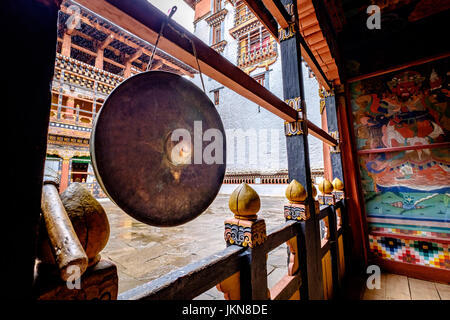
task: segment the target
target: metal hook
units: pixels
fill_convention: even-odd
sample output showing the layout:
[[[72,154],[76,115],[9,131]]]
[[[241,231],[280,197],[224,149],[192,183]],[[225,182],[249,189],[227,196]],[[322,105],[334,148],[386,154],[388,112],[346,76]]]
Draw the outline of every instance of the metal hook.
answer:
[[[155,52],[159,42],[160,37],[166,25],[175,13],[177,10],[177,6],[173,6],[170,11],[164,22],[162,23],[161,28],[159,33],[150,58],[149,63],[146,70],[147,71],[151,69],[152,64]]]

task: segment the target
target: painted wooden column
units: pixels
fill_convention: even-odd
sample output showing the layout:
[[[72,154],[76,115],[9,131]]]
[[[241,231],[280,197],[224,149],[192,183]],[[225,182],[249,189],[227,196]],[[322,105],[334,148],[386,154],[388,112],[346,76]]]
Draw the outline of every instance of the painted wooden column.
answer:
[[[361,192],[360,181],[359,165],[352,133],[353,129],[353,125],[351,121],[351,110],[346,101],[346,93],[344,85],[335,87],[335,98],[338,123],[340,135],[340,145],[345,186],[346,206],[346,218],[350,231],[348,234],[351,238],[346,241],[353,244],[348,248],[347,253],[351,253],[351,260],[348,264],[350,268],[358,269],[362,270],[367,264],[368,243],[367,226],[363,197]]]
[[[321,260],[319,256],[320,242],[320,235],[316,209],[312,193],[312,183],[309,156],[309,151],[307,135],[306,116],[306,108],[303,81],[302,67],[300,45],[300,35],[298,27],[298,19],[296,7],[296,2],[289,0],[282,0],[283,5],[287,8],[290,13],[295,15],[295,22],[290,24],[288,28],[279,30],[279,35],[281,54],[283,81],[283,93],[286,103],[294,107],[298,112],[299,120],[295,122],[285,123],[285,129],[288,161],[289,181],[296,180],[305,187],[307,194],[305,204],[310,213],[310,218],[305,221],[304,229],[306,246],[307,274],[307,279],[302,279],[302,281],[307,281],[309,299],[323,299],[322,273]]]
[[[56,53],[58,12],[61,1],[26,0],[6,0],[0,2],[0,18],[3,28],[3,41],[11,50],[3,50],[4,63],[3,72],[9,78],[1,86],[2,103],[10,107],[3,109],[5,119],[20,119],[20,125],[15,121],[4,121],[3,126],[9,137],[6,141],[5,149],[14,156],[14,161],[9,162],[4,178],[8,185],[3,192],[3,210],[12,214],[3,214],[2,223],[7,227],[2,231],[4,239],[13,239],[2,247],[2,263],[3,275],[1,283],[2,294],[10,299],[24,301],[32,299],[38,225],[40,220],[42,187],[51,101],[50,84],[53,78]],[[24,83],[24,74],[32,85],[27,86],[26,99],[17,99],[24,96],[23,86],[17,84]]]
[[[267,256],[262,246],[266,238],[266,227],[264,219],[258,218],[257,213],[260,208],[260,199],[258,193],[245,183],[241,183],[234,191],[231,195],[229,201],[230,210],[234,213],[234,218],[225,220],[225,231],[224,235],[227,246],[234,245],[248,248],[245,256],[246,262],[241,271],[231,276],[216,286],[219,291],[223,292],[226,299],[247,300],[267,300],[270,295],[267,285]]]
[[[62,161],[61,172],[60,182],[59,191],[60,193],[64,192],[67,188],[69,184],[70,161],[70,158],[66,157],[64,157]]]
[[[64,112],[63,119],[74,119],[75,107],[75,98],[71,96],[69,96],[66,103],[67,105]]]
[[[70,57],[71,53],[71,36],[68,32],[64,32],[62,41],[61,54],[64,56]]]

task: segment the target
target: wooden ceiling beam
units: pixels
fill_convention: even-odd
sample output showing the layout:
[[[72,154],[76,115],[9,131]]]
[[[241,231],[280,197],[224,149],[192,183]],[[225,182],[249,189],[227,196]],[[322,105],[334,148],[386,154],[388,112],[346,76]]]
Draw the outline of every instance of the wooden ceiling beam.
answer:
[[[109,45],[115,38],[113,34],[109,34],[106,38],[106,39],[101,42],[98,43],[98,48],[99,50],[103,50],[109,46]]]
[[[243,0],[247,6],[252,12],[255,16],[259,18],[259,20],[274,38],[275,40],[279,42],[278,27],[277,22],[273,16],[272,15],[261,2],[257,2],[253,0]]]
[[[282,1],[276,0],[262,0],[263,3],[267,9],[272,15],[276,20],[281,27],[281,28],[286,29],[289,27],[289,23],[292,21],[292,17],[290,16],[281,2]]]
[[[116,40],[125,44],[126,45],[138,50],[142,48],[144,54],[151,56],[151,52],[144,48],[143,48],[137,44],[121,35],[115,33],[109,29],[101,25],[96,22],[93,22],[84,16],[80,16],[80,20],[87,25],[108,35],[108,36],[104,41],[108,39],[111,34],[115,38],[111,40]],[[179,71],[183,74],[187,75],[193,79],[194,75],[188,71],[173,63],[160,56],[156,51],[154,56],[161,60],[170,67]],[[69,14],[67,8],[61,5],[61,11],[65,13]],[[118,49],[116,49],[110,46],[109,42],[106,48],[110,50],[114,51]],[[79,35],[87,38],[91,37],[83,33],[78,31]],[[81,4],[79,0],[78,3]]]
[[[159,48],[197,70],[197,59],[203,73],[244,97],[261,106],[283,119],[290,122],[298,120],[299,116],[297,111],[292,108],[285,102],[276,96],[209,46],[174,21],[170,19],[159,42]],[[167,16],[145,0],[126,1],[118,0],[78,0],[79,4],[94,12],[101,12],[102,16],[131,33],[150,43],[155,43],[162,24],[167,20]],[[336,146],[338,142],[322,129],[307,121],[309,132],[331,146]],[[197,55],[193,55],[192,42],[195,46]],[[274,37],[278,39],[277,30]]]

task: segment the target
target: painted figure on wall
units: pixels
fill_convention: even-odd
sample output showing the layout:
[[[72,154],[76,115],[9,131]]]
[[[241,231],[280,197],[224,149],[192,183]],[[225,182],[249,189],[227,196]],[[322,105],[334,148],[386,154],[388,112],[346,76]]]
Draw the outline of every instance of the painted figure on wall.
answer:
[[[433,144],[450,142],[449,71],[447,58],[411,68],[352,83],[350,89],[356,139],[359,150],[408,146],[430,146],[423,148],[393,152],[360,154],[359,158],[363,187],[366,199],[366,207],[368,216],[408,218],[423,220],[437,220],[446,222],[450,221],[450,151],[447,145],[436,147]]]

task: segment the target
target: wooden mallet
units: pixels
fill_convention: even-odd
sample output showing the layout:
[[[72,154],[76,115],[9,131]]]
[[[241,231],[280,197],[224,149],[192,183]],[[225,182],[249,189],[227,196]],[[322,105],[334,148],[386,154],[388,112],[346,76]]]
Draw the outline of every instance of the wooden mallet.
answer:
[[[60,276],[66,282],[73,273],[71,266],[75,266],[79,268],[80,277],[85,271],[88,265],[88,257],[79,240],[67,213],[60,198],[58,190],[58,178],[50,173],[46,171],[42,193],[41,207],[48,235],[49,240],[56,263],[60,271]]]

